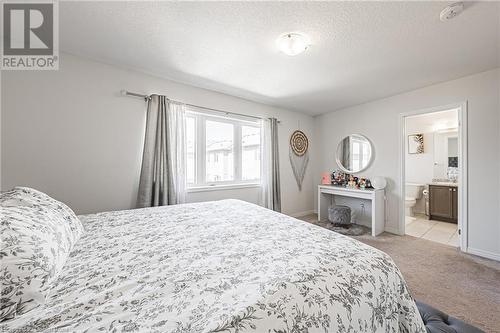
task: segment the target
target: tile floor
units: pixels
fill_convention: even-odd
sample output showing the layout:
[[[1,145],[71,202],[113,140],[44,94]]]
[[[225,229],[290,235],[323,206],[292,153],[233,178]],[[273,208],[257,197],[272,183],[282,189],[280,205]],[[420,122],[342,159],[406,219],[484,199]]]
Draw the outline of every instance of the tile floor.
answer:
[[[451,246],[458,247],[458,233],[457,224],[432,220],[428,220],[423,216],[416,216],[415,218],[407,217],[406,222],[406,234],[411,236],[428,240]]]

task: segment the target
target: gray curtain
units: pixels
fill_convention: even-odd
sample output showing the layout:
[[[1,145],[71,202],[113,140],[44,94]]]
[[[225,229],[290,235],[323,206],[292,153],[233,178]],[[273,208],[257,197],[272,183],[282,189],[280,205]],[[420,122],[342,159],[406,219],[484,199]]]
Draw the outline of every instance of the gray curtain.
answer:
[[[279,162],[278,139],[278,121],[274,118],[270,118],[262,120],[261,135],[261,155],[262,159],[261,182],[261,204],[265,207],[276,211],[281,212],[281,203],[280,180]]]
[[[137,204],[139,208],[146,207],[168,205],[182,203],[184,199],[185,182],[184,173],[185,164],[184,149],[184,106],[170,101],[164,96],[158,95],[152,95],[148,101],[145,138]]]
[[[346,169],[350,170],[352,169],[351,162],[350,146],[351,144],[350,140],[350,136],[348,136],[343,139],[342,144],[342,164]]]
[[[271,167],[272,201],[272,208],[274,211],[281,212],[281,198],[280,181],[279,158],[279,151],[278,126],[278,122],[276,118],[270,118],[271,144]]]

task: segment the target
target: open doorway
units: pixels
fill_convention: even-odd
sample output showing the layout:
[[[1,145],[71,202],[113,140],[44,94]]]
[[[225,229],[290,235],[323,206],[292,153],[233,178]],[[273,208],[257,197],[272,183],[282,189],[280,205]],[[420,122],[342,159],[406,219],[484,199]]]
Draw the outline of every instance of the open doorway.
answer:
[[[466,218],[467,186],[466,177],[467,173],[466,166],[466,103],[463,104],[423,110],[401,115],[401,181],[401,208],[400,233],[459,248],[466,252],[467,236]]]

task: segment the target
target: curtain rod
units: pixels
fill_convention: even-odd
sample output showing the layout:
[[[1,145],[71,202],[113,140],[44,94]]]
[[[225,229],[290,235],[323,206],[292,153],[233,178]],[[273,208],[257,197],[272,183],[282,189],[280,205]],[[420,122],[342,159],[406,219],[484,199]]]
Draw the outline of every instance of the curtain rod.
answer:
[[[179,102],[181,103],[191,107],[200,108],[216,112],[218,112],[226,114],[230,114],[245,117],[257,119],[265,119],[267,118],[257,116],[253,116],[239,113],[231,112],[218,109],[210,108],[202,106]],[[129,96],[141,98],[147,101],[150,97],[150,95],[141,94],[127,91],[128,90],[121,90],[121,95],[125,96]],[[279,119],[277,123],[280,123]]]

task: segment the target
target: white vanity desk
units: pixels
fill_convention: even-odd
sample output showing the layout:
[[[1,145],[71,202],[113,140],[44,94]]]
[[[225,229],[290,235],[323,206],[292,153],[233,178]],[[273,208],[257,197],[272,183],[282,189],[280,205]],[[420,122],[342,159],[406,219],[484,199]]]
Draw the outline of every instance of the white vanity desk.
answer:
[[[385,221],[385,197],[383,189],[376,190],[374,189],[355,189],[329,185],[318,185],[318,220],[328,219],[328,208],[334,201],[334,196],[344,196],[369,200],[371,200],[371,205],[372,209],[371,214],[371,224],[372,236],[376,236],[384,231]]]

